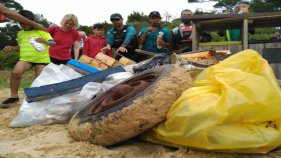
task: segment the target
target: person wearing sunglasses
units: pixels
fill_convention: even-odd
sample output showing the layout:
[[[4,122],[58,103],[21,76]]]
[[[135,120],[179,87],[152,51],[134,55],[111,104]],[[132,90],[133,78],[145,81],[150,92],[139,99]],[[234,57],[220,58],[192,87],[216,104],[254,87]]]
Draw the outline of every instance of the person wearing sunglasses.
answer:
[[[136,54],[134,50],[138,47],[138,43],[136,35],[136,31],[134,27],[129,25],[125,25],[122,18],[121,14],[117,13],[115,13],[110,16],[110,21],[112,22],[113,26],[107,33],[107,46],[102,49],[102,52],[107,52],[108,50],[115,49],[115,51],[128,58],[134,61],[136,61]],[[118,55],[115,58],[118,60],[122,57]]]

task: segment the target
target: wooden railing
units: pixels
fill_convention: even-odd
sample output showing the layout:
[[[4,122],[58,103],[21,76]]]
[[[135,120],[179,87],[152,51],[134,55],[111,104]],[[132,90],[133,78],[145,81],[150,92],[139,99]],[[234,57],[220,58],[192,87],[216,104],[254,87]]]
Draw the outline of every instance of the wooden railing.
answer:
[[[252,47],[257,48],[260,50],[266,47],[266,43],[281,43],[281,41],[272,42],[261,41],[257,41],[253,43],[250,41],[248,41],[248,30],[249,26],[254,28],[269,27],[274,27],[281,26],[281,12],[276,12],[274,13],[262,13],[240,14],[232,14],[210,15],[186,15],[181,17],[182,19],[191,20],[193,21],[192,26],[192,46],[194,50],[203,49],[200,47],[218,47],[220,48],[225,47],[238,48],[235,50],[242,50],[247,49]],[[205,31],[217,30],[220,29],[241,29],[241,41],[227,42],[219,42],[203,43],[199,43],[199,36],[200,32]],[[262,44],[258,47],[254,44],[259,44],[257,43]],[[275,45],[281,48],[279,44]]]

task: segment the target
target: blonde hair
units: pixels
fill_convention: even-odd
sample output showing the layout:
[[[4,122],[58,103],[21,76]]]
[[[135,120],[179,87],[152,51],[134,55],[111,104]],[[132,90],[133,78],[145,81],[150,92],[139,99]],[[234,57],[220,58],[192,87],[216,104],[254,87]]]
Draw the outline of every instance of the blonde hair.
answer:
[[[66,14],[62,19],[60,23],[62,25],[63,25],[65,21],[69,20],[73,20],[74,24],[74,28],[77,29],[79,28],[78,18],[73,14]]]

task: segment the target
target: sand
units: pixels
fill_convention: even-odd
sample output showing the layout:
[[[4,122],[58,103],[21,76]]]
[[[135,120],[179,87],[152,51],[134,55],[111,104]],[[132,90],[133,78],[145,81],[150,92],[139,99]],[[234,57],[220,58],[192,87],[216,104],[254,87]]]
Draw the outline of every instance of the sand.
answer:
[[[11,121],[16,115],[19,109],[19,103],[7,109],[0,109],[0,158],[35,158],[39,157],[62,158],[91,158],[89,157],[105,158],[109,157],[116,158],[123,158],[138,157],[145,158],[149,157],[170,158],[182,157],[195,158],[220,158],[251,157],[266,158],[281,157],[281,149],[275,150],[265,155],[261,154],[232,154],[186,149],[187,148],[176,149],[165,147],[161,145],[151,144],[137,139],[133,139],[123,143],[107,148],[85,142],[78,142],[70,137],[67,129],[67,125],[40,125],[24,128],[9,128],[8,126]],[[9,89],[5,89],[0,91],[0,102],[9,96]],[[21,98],[23,95],[21,91]]]

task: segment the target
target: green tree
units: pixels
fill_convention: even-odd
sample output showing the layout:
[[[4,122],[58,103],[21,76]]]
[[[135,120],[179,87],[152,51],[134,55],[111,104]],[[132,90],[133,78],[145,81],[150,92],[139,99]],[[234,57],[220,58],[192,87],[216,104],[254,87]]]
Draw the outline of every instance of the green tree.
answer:
[[[133,11],[133,13],[129,14],[127,18],[128,20],[127,21],[128,23],[133,22],[147,22],[148,20],[148,16],[144,15],[143,11],[142,13],[141,13]]]
[[[106,31],[107,31],[113,27],[113,25],[109,23],[108,24],[105,20],[102,24],[103,24]]]
[[[35,14],[36,18],[36,22],[37,22],[48,28],[48,27],[52,26],[56,25],[55,24],[49,21],[45,18],[44,17],[42,14]]]
[[[281,5],[280,0],[266,0],[266,2],[274,4],[275,7],[277,11],[280,11],[281,9]]]
[[[13,0],[0,0],[0,3],[9,8],[16,10],[22,10],[23,8],[21,4],[17,2],[16,2]]]
[[[80,25],[79,30],[82,31],[83,31],[88,35],[92,34],[92,26]]]
[[[279,1],[273,0],[252,0],[251,7],[254,12],[271,12],[280,11],[280,9],[281,5],[280,0]]]
[[[2,70],[6,68],[10,68],[14,67],[14,66],[17,62],[19,58],[19,53],[17,52],[13,52],[5,53],[0,51],[0,70]]]
[[[79,29],[80,31],[84,31],[88,36],[91,34],[93,34],[92,30],[93,26],[92,24],[92,26],[80,25]],[[113,25],[108,23],[105,21],[101,23],[104,27],[105,31],[106,32],[113,27]]]
[[[142,29],[140,28],[146,27],[150,25],[148,22],[148,20],[145,22],[138,22],[138,21],[127,23],[130,25],[134,27],[135,28],[137,33]]]
[[[6,27],[0,27],[0,49],[3,49],[5,46],[10,45],[17,45],[16,39],[17,33],[20,29],[21,28],[17,25],[11,24],[7,23],[9,24],[6,24]]]
[[[272,34],[275,32],[275,28],[271,27],[273,28],[269,28],[267,27],[265,28],[256,28],[255,30],[255,34],[251,35],[250,35],[249,39],[260,40],[267,40],[271,38],[272,38]]]
[[[163,14],[162,12],[162,16],[161,14],[162,18],[162,21],[170,22],[171,21],[173,17],[172,17],[171,13],[169,13],[166,9]]]
[[[173,19],[171,22],[167,27],[168,29],[172,30],[174,28],[178,26],[182,23],[180,19],[181,18],[176,18],[177,19]]]

